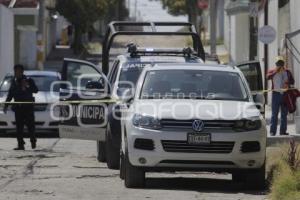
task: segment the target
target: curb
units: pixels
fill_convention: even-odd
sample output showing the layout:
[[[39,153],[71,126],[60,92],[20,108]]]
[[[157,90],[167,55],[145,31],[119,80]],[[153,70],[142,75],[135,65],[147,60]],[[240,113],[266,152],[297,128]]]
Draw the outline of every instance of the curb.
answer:
[[[297,135],[292,135],[290,136],[279,136],[267,137],[267,147],[274,146],[277,144],[284,143],[289,143],[292,139],[295,140],[295,141],[300,143],[300,134],[299,136]]]

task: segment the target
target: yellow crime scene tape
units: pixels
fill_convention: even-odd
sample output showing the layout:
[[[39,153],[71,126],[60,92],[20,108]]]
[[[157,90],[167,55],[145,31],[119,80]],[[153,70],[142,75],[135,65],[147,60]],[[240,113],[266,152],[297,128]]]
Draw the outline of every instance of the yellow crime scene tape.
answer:
[[[113,103],[122,102],[121,100],[113,99],[106,100],[108,99],[104,100],[71,100],[52,102],[20,102],[22,101],[14,102],[0,102],[0,105],[7,104],[11,105],[16,104],[76,104],[85,103],[89,104],[98,103]],[[273,92],[286,92],[290,90],[298,90],[298,88],[290,88],[288,89],[282,89],[278,90],[270,89],[256,91],[252,91],[252,94],[264,93]]]
[[[9,104],[9,105],[16,104],[70,104],[74,103],[72,104],[86,103],[90,104],[97,103],[116,103],[120,101],[113,99],[109,99],[111,100],[73,100],[65,101],[49,102],[20,102],[22,101],[14,102],[0,102],[0,106],[2,103],[2,105]]]
[[[273,89],[269,89],[256,91],[252,91],[253,94],[261,93],[276,92],[286,92],[292,90],[300,90],[297,88],[290,88],[286,89],[276,89],[278,90]]]

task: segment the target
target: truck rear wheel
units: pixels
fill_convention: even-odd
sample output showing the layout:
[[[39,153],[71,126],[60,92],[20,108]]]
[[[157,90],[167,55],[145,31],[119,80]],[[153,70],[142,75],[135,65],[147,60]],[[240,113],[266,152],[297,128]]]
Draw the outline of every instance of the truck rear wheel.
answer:
[[[97,141],[97,160],[100,162],[105,162],[106,160],[105,146],[105,142],[101,141]]]
[[[125,165],[124,161],[125,162],[124,155],[123,151],[120,156],[120,179],[123,180],[124,180],[125,176]]]
[[[106,157],[107,167],[110,169],[119,169],[120,161],[120,148],[118,148],[114,147],[114,146],[111,135],[111,128],[109,124],[107,125],[106,134],[106,138],[105,147]]]

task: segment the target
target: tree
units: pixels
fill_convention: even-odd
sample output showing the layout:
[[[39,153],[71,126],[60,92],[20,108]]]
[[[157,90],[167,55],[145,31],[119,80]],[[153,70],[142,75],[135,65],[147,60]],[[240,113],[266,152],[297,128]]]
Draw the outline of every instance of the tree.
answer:
[[[83,47],[81,37],[82,39],[82,34],[87,32],[89,28],[93,25],[94,22],[98,20],[105,15],[108,7],[113,4],[118,0],[57,0],[56,5],[56,10],[63,16],[73,25],[74,29],[74,38],[72,46],[73,50],[74,48],[74,53],[77,54],[81,51],[82,47]]]
[[[126,7],[125,0],[117,0],[115,4],[110,4],[108,8],[108,11],[109,15],[105,16],[105,22],[110,23],[108,22],[115,21],[120,21],[126,19],[129,15],[129,11]]]
[[[199,9],[197,5],[197,0],[161,0],[162,4],[163,4],[163,8],[167,9],[168,13],[175,16],[182,15],[188,15],[188,21],[195,25],[196,27],[198,26],[197,21],[197,17],[202,14],[202,10]]]
[[[168,13],[175,16],[188,14],[188,8],[187,4],[188,0],[161,0],[163,5],[163,8],[168,10]]]

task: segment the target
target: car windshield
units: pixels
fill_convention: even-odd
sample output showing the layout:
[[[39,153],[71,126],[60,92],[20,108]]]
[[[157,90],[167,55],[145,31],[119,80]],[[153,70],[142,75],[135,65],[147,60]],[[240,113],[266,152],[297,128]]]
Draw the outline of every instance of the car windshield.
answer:
[[[248,97],[244,84],[238,73],[218,71],[190,70],[155,70],[147,72],[141,92],[140,98],[143,99],[199,99],[224,100],[241,101],[246,101]]]
[[[119,78],[119,82],[118,87],[120,89],[125,89],[135,87],[136,84],[141,73],[146,66],[148,66],[160,63],[182,63],[186,62],[191,63],[196,63],[200,61],[196,59],[187,59],[183,57],[172,57],[156,56],[152,56],[150,57],[143,57],[139,59],[143,62],[130,62],[126,63],[122,66]]]
[[[51,90],[51,86],[55,81],[59,81],[59,78],[55,76],[49,76],[37,75],[34,75],[30,76],[26,76],[33,79],[39,90],[40,91],[48,92]],[[9,89],[13,78],[13,76],[6,76],[2,82],[0,87],[0,91],[3,92],[8,92]],[[57,83],[56,85],[58,86]]]

